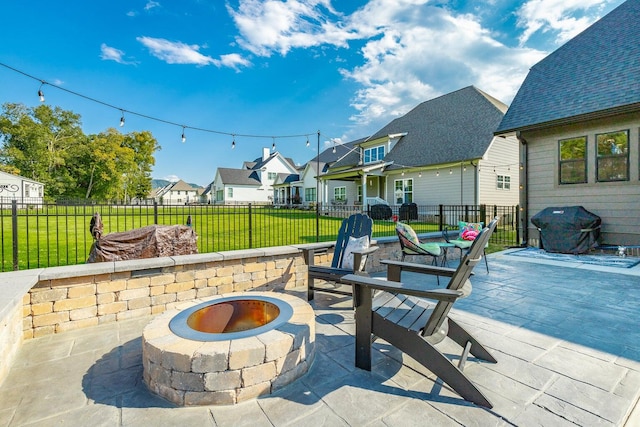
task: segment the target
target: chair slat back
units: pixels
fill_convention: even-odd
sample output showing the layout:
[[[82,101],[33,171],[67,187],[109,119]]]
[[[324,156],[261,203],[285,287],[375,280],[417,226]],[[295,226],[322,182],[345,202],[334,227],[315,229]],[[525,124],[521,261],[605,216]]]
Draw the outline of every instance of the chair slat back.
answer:
[[[481,260],[485,247],[497,225],[499,219],[497,216],[490,224],[481,231],[474,241],[468,252],[461,258],[460,263],[456,271],[450,280],[447,289],[458,290],[462,288],[469,278],[475,265]],[[446,318],[454,302],[439,301],[434,309],[423,330],[422,336],[429,336],[439,330]]]
[[[344,251],[348,243],[350,237],[358,238],[365,236],[369,236],[369,240],[371,240],[373,222],[371,218],[365,214],[358,213],[350,216],[343,221],[339,230],[334,250],[334,253],[331,266],[333,268],[341,268]]]

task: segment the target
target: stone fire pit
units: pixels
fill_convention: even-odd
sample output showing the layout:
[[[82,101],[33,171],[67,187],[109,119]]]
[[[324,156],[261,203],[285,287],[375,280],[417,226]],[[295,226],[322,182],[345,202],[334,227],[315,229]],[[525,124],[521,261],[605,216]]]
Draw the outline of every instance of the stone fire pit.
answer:
[[[180,406],[201,405],[230,405],[271,393],[290,383],[307,372],[313,360],[315,348],[315,319],[312,307],[302,299],[286,294],[270,292],[245,292],[222,295],[205,301],[200,300],[161,314],[145,327],[142,335],[144,380],[150,390]]]

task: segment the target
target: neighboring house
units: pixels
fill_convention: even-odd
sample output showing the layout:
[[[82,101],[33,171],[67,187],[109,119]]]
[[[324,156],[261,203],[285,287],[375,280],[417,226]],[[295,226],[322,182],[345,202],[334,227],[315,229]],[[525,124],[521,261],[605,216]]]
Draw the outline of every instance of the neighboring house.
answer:
[[[294,181],[295,176],[282,177],[283,181],[276,185],[276,191],[285,191],[285,195],[290,194],[294,195],[293,199],[307,206],[318,201],[334,200],[328,195],[333,195],[333,188],[350,184],[350,182],[334,181],[322,181],[319,185],[317,179],[319,169],[320,174],[326,173],[330,166],[355,149],[355,143],[361,140],[342,144],[336,144],[328,148],[299,168],[297,177]],[[346,197],[337,201],[345,204],[348,202]],[[352,199],[351,204],[358,201]]]
[[[199,193],[201,192],[201,188],[194,187],[180,179],[180,181],[172,182],[161,188],[154,189],[152,196],[155,200],[162,204],[168,205],[185,204],[200,203],[200,198]]]
[[[269,148],[263,148],[263,155],[252,162],[243,162],[243,169],[221,168],[217,169],[211,194],[215,196],[212,202],[228,204],[256,202],[261,203],[272,203],[274,198],[274,185],[281,175],[297,175],[297,170],[292,160],[284,157],[278,152],[270,153]]]
[[[40,206],[43,202],[44,192],[44,184],[41,183],[22,176],[10,174],[0,171],[0,202],[3,204],[15,200],[20,203],[39,204]]]
[[[517,136],[520,142],[522,173],[521,207],[523,211],[523,234],[525,243],[536,244],[539,235],[529,219],[544,208],[580,205],[602,218],[602,242],[614,245],[640,245],[640,224],[638,220],[640,212],[639,132],[640,124],[640,1],[629,0],[532,67],[497,130],[495,135]]]
[[[403,116],[396,119],[371,136],[351,143],[354,148],[330,165],[321,178],[328,189],[325,193],[324,204],[346,199],[351,204],[364,200],[369,205],[385,201],[391,205],[414,203],[421,205],[455,204],[460,205],[492,204],[497,205],[516,205],[518,201],[519,172],[518,145],[515,137],[498,137],[493,134],[507,109],[506,105],[473,86],[470,86],[422,103]]]

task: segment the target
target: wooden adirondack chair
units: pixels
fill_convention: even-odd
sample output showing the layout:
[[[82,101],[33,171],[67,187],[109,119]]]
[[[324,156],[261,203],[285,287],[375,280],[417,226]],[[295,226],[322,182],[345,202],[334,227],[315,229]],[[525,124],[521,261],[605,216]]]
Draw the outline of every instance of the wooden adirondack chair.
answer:
[[[449,316],[449,312],[455,301],[471,292],[470,276],[475,265],[481,260],[485,245],[496,226],[499,218],[495,218],[478,236],[457,269],[391,261],[383,261],[388,267],[386,280],[350,275],[343,277],[342,282],[354,285],[354,295],[356,330],[356,367],[371,371],[371,351],[372,337],[381,338],[395,346],[430,370],[466,400],[491,409],[492,404],[464,374],[463,369],[469,353],[481,360],[497,363],[496,359],[474,338]],[[400,282],[402,270],[451,277],[447,288],[426,290],[417,283]],[[457,366],[435,346],[447,336],[463,348]],[[435,305],[424,299],[436,300]],[[379,290],[372,299],[373,290]]]
[[[371,240],[373,220],[366,215],[358,213],[350,216],[342,222],[334,247],[333,259],[330,267],[318,266],[314,265],[314,256],[317,251],[327,249],[327,245],[303,248],[304,258],[308,268],[308,288],[307,297],[309,301],[313,299],[315,290],[344,295],[353,295],[350,292],[327,286],[316,287],[315,279],[320,279],[338,284],[343,276],[354,273],[363,273],[367,255],[374,252],[379,248],[371,245]],[[367,236],[369,243],[369,247],[365,249],[357,249],[350,252],[347,247],[351,237],[357,239]],[[348,267],[344,265],[346,257],[348,251],[353,254],[353,267]]]

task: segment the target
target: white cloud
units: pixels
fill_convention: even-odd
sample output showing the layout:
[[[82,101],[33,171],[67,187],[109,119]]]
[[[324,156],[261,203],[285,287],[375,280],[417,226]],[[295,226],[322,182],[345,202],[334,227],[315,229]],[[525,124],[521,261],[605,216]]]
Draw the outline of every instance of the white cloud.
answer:
[[[123,64],[135,64],[131,61],[126,61],[124,58],[124,52],[116,48],[109,46],[102,42],[101,47],[101,53],[100,57],[104,60],[111,60]]]
[[[330,0],[242,0],[237,11],[228,6],[228,10],[235,22],[241,35],[237,39],[238,45],[258,55],[265,56],[270,56],[272,52],[278,52],[282,55],[286,55],[292,48],[303,48],[328,44],[346,47],[346,41],[356,37],[336,22],[330,22],[330,18],[340,18],[339,14],[332,8]]]
[[[174,42],[164,39],[148,37],[137,37],[137,40],[150,50],[151,54],[164,61],[170,64],[186,64],[207,65],[213,63],[214,59],[208,56],[202,55],[199,51],[200,47],[197,45],[190,45],[180,42]]]
[[[419,103],[445,93],[472,85],[505,102],[510,102],[531,66],[545,56],[544,52],[526,48],[510,48],[494,39],[490,31],[486,28],[472,15],[455,15],[439,7],[423,6],[420,10],[410,9],[416,7],[408,2],[398,5],[394,2],[381,0],[377,9],[373,3],[353,17],[352,27],[369,27],[369,22],[376,22],[384,26],[383,36],[368,40],[361,50],[364,64],[351,70],[342,70],[343,75],[360,83],[362,87],[355,95],[352,105],[357,112],[351,119],[360,124],[374,123],[404,114]]]
[[[172,182],[176,182],[180,180],[180,178],[176,175],[169,175],[164,177],[161,179]]]
[[[157,7],[160,7],[160,3],[156,1],[151,0],[147,2],[144,8],[147,11]]]
[[[251,62],[244,58],[240,55],[236,53],[232,53],[234,54],[221,55],[219,60],[214,60],[213,62],[216,66],[221,67],[226,67],[236,69],[234,70],[239,71],[240,67],[247,67],[251,65]]]
[[[251,63],[238,54],[221,55],[219,59],[217,59],[201,54],[199,45],[190,45],[180,42],[174,42],[164,39],[148,37],[137,37],[137,40],[150,50],[151,54],[169,64],[194,64],[200,66],[204,66],[212,64],[218,67],[228,67],[237,70],[241,67],[246,67],[251,65]]]
[[[560,44],[567,41],[585,29],[600,17],[603,7],[610,1],[604,0],[529,0],[520,7],[516,14],[518,19],[517,26],[525,29],[519,38],[521,46],[525,44],[535,33],[552,31],[557,33],[556,43]]]

